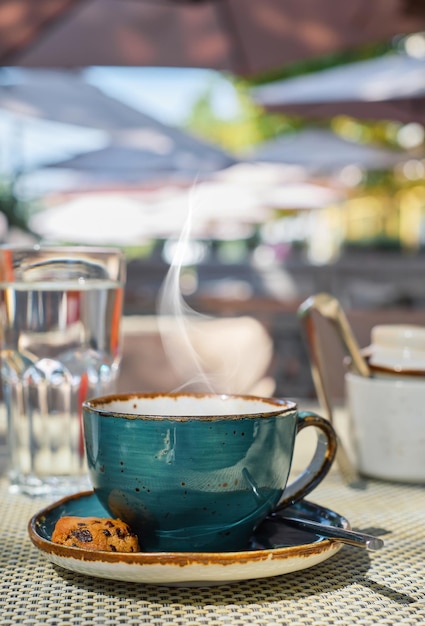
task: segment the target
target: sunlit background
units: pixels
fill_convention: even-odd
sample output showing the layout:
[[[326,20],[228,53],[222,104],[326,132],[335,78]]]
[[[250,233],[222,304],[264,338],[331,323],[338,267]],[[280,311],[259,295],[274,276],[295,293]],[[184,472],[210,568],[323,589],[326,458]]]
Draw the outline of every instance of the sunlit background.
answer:
[[[65,72],[4,68],[0,71],[0,87],[27,85],[26,96],[2,94],[0,104],[0,160],[2,184],[2,210],[14,227],[22,220],[40,237],[68,242],[79,241],[78,232],[50,228],[38,214],[54,206],[58,212],[85,202],[87,222],[77,224],[85,243],[103,238],[90,223],[90,213],[97,220],[96,207],[107,193],[107,200],[99,210],[106,214],[125,201],[140,213],[140,229],[135,233],[130,224],[127,242],[123,226],[116,234],[116,242],[144,255],[155,239],[177,234],[186,210],[185,199],[189,187],[214,180],[217,187],[227,185],[222,191],[226,214],[236,213],[216,239],[226,241],[225,252],[235,258],[250,251],[256,263],[277,262],[293,251],[303,251],[310,262],[323,264],[336,260],[347,247],[373,246],[413,251],[421,249],[424,243],[425,172],[423,124],[415,121],[361,120],[347,114],[312,120],[293,113],[268,112],[257,100],[262,87],[220,71],[186,68],[116,68],[94,67],[79,71]],[[97,88],[105,95],[149,116],[143,123],[144,141],[156,141],[157,154],[165,158],[167,128],[176,128],[225,152],[235,163],[225,160],[204,170],[199,152],[193,161],[181,162],[148,171],[143,161],[133,154],[125,171],[119,166],[124,154],[117,154],[116,162],[93,158],[91,162],[66,161],[72,157],[124,144],[127,149],[143,149],[133,129],[131,141],[121,129],[99,123],[99,128],[89,128],[90,120],[81,124],[61,123],[60,101],[45,106],[41,100],[31,111],[28,93],[37,91],[46,79],[53,84],[52,99],[66,80],[77,81],[72,90],[78,92],[80,82]],[[389,50],[380,59],[402,54],[424,63],[425,37],[416,33],[397,43],[397,50]],[[301,103],[308,79],[315,76],[304,62],[297,76],[282,81],[295,92],[299,88]],[[161,207],[162,212],[167,207],[176,214],[168,232],[161,232],[159,216],[157,233],[154,220],[141,217]],[[237,193],[244,188],[247,208],[237,209],[231,191]],[[414,88],[425,90],[423,72],[420,79],[417,65]],[[162,123],[162,139],[156,131],[149,119]],[[255,174],[244,177],[242,171],[258,163]],[[322,187],[320,197],[308,188],[310,183]],[[88,95],[86,107],[101,106]],[[299,184],[296,198],[288,185]],[[214,238],[215,233],[205,228],[203,235]],[[255,250],[246,242],[256,240]],[[18,237],[16,230],[6,236]],[[114,239],[105,229],[105,238]],[[236,235],[234,247],[228,243]],[[334,65],[341,65],[343,54]]]
[[[0,72],[0,237],[3,241],[118,245],[125,250],[128,262],[125,314],[155,314],[159,288],[180,245],[178,239],[190,220],[189,236],[181,256],[180,291],[196,310],[222,316],[249,314],[263,321],[273,335],[276,353],[285,364],[276,366],[276,380],[296,395],[308,395],[304,382],[307,366],[296,318],[297,305],[314,292],[325,291],[335,294],[346,309],[419,308],[425,303],[422,263],[425,244],[425,34],[412,30],[413,17],[405,33],[397,34],[397,26],[376,16],[367,21],[364,34],[348,20],[343,30],[337,32],[345,15],[337,17],[327,43],[320,29],[321,19],[312,3],[318,30],[311,32],[294,4],[288,12],[300,27],[291,32],[284,19],[270,30],[273,46],[250,41],[242,56],[208,58],[211,43],[200,30],[182,42],[173,67],[161,66],[163,47],[146,32],[138,35],[157,47],[157,67],[135,65],[140,49],[119,45],[120,25],[113,46],[98,46],[103,66],[77,65],[84,51],[50,30],[17,56],[18,65],[3,63]],[[180,4],[172,9],[179,18],[196,10]],[[13,58],[13,47],[4,34],[5,58]],[[104,61],[130,53],[117,68]],[[137,9],[149,13],[158,10],[142,3]],[[212,3],[208,11],[224,9],[224,3]],[[86,58],[91,58],[90,41],[85,40]],[[64,17],[71,22],[85,13]],[[58,52],[53,59],[49,45]],[[416,23],[422,27],[420,10]]]

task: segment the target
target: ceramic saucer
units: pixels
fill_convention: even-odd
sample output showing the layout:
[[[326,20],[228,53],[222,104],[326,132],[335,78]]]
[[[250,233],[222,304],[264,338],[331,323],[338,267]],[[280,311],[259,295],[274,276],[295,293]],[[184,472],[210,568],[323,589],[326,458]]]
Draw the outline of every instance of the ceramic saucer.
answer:
[[[224,584],[243,580],[275,576],[309,568],[328,559],[338,552],[343,545],[339,542],[293,528],[281,521],[266,521],[258,528],[246,550],[237,552],[197,553],[117,553],[87,550],[59,545],[52,542],[51,537],[56,521],[64,515],[110,517],[92,492],[84,492],[67,497],[45,508],[33,516],[28,525],[28,532],[33,543],[52,563],[71,571],[91,576],[115,580],[140,583],[191,586],[202,586],[214,584]],[[295,515],[330,525],[350,528],[349,522],[343,517],[328,509],[305,500],[288,509]]]

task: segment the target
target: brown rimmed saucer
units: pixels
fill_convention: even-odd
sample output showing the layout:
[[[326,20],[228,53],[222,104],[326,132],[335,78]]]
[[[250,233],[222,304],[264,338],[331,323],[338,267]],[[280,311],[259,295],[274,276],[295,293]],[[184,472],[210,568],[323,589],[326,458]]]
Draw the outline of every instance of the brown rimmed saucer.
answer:
[[[44,553],[49,561],[65,569],[90,576],[128,582],[182,586],[202,586],[282,575],[312,567],[328,559],[337,553],[343,545],[338,541],[326,539],[318,535],[293,528],[281,521],[266,520],[257,530],[246,550],[235,552],[202,553],[196,552],[160,552],[118,553],[87,550],[55,544],[50,540],[57,520],[64,515],[110,517],[92,492],[83,492],[62,499],[36,513],[28,523],[29,536],[36,547]],[[333,511],[308,501],[304,500],[287,509],[295,516],[346,529],[351,528],[348,520]]]

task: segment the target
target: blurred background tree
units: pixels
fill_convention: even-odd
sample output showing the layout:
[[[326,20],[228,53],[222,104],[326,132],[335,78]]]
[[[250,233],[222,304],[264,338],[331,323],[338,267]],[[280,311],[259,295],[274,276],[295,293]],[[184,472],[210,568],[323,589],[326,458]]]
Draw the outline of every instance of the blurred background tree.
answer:
[[[223,119],[215,112],[213,103],[214,93],[214,80],[195,103],[186,120],[185,129],[231,152],[242,153],[257,144],[285,133],[297,130],[305,126],[305,121],[300,118],[290,117],[266,112],[259,106],[255,104],[249,94],[249,84],[244,80],[233,77],[228,77],[235,89],[239,105],[239,112],[233,119]]]
[[[33,234],[28,225],[28,220],[30,213],[31,207],[30,203],[20,198],[16,191],[16,187],[18,180],[15,176],[15,178],[0,180],[0,212],[3,213],[6,218],[8,224],[8,228],[16,228],[21,230],[26,233]]]

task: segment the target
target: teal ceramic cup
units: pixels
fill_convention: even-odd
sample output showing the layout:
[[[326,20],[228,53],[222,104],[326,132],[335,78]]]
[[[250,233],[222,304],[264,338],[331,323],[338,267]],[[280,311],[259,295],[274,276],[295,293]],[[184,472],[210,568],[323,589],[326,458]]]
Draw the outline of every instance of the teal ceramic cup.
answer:
[[[296,404],[287,400],[231,395],[180,393],[161,394],[125,394],[92,399],[83,404],[84,433],[89,473],[95,494],[111,515],[126,521],[137,534],[143,551],[197,552],[242,550],[246,547],[252,533],[268,514],[305,496],[325,477],[333,461],[336,450],[336,434],[328,421],[312,413],[298,412]],[[295,481],[287,486],[297,431],[313,425],[318,433],[316,450],[308,467]]]

